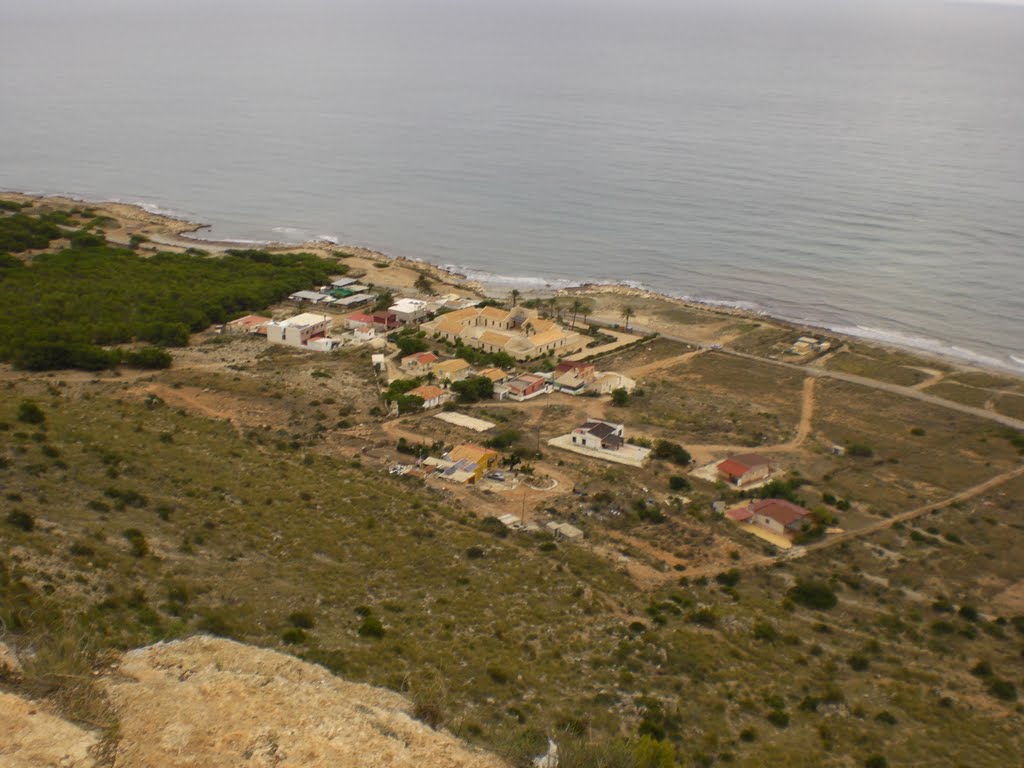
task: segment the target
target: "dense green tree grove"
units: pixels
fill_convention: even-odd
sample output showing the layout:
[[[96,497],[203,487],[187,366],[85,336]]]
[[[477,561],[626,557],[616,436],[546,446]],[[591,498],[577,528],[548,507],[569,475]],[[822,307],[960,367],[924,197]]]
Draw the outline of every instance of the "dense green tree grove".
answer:
[[[63,236],[58,224],[64,220],[66,216],[50,214],[37,217],[19,213],[0,217],[0,253],[17,253],[32,249],[40,249],[48,247],[50,241]]]
[[[190,333],[275,302],[296,290],[328,279],[333,265],[311,254],[273,254],[261,251],[230,251],[219,257],[163,253],[144,258],[131,251],[97,243],[100,236],[88,233],[89,237],[72,238],[71,249],[36,256],[28,266],[13,266],[0,261],[0,325],[0,359],[25,369],[42,370],[69,368],[97,370],[121,363],[143,367],[165,367],[170,359],[159,350],[132,352],[104,350],[105,346],[142,341],[164,347],[186,345]],[[8,222],[16,217],[0,217],[0,222]]]

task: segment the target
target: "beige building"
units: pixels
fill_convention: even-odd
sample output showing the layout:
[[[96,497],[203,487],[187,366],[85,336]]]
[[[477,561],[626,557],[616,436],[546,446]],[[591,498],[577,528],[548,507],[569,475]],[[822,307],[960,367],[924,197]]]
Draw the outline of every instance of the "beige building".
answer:
[[[472,373],[470,364],[466,361],[460,358],[456,358],[439,362],[433,364],[433,372],[439,381],[460,381],[466,378]]]
[[[463,309],[443,315],[432,321],[422,324],[423,331],[452,343],[459,341],[466,345],[489,353],[504,352],[517,360],[527,360],[551,354],[562,356],[583,349],[586,343],[585,337],[575,332],[566,330],[552,320],[541,318],[533,311],[518,307],[508,310],[492,307]]]

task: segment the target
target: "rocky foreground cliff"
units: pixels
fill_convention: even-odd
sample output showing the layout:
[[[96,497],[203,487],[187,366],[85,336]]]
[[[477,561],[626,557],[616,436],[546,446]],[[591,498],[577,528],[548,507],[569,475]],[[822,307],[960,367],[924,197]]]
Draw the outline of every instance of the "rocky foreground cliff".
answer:
[[[130,651],[102,676],[100,684],[117,716],[118,726],[109,748],[101,759],[101,735],[54,715],[42,704],[0,692],[0,766],[13,768],[50,766],[84,768],[108,763],[112,755],[114,766],[174,768],[188,766],[336,766],[434,768],[505,768],[506,764],[412,718],[410,702],[393,692],[340,680],[322,668],[276,652],[254,648],[224,639],[199,636]],[[17,660],[8,660],[9,674],[16,672]]]

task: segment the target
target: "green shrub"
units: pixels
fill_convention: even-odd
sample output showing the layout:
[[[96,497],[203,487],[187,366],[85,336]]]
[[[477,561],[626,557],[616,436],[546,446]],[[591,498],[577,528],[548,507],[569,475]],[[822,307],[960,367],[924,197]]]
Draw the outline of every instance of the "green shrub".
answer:
[[[806,581],[798,581],[797,585],[790,589],[787,594],[790,600],[807,608],[815,610],[829,610],[837,606],[838,600],[835,594],[828,585],[820,582]]]
[[[473,376],[460,381],[453,382],[450,386],[451,391],[455,392],[458,396],[459,401],[463,403],[475,403],[485,399],[492,399],[494,386],[491,380],[482,376]]]
[[[734,587],[739,583],[741,576],[741,572],[737,569],[734,568],[727,571],[718,573],[715,578],[716,582],[724,586]]]
[[[488,677],[494,682],[498,684],[506,684],[510,678],[509,674],[501,668],[496,666],[489,666],[486,670]]]
[[[234,629],[223,616],[216,612],[211,611],[205,614],[198,623],[197,628],[200,632],[221,637],[234,637]]]
[[[41,409],[34,401],[28,400],[24,400],[18,405],[17,416],[18,421],[29,424],[43,424],[45,421],[45,415]]]
[[[971,674],[980,677],[991,677],[993,674],[993,669],[991,663],[986,660],[981,660],[970,670]]]
[[[35,520],[31,514],[22,510],[12,510],[6,517],[7,522],[22,531],[29,532],[33,530],[35,526]]]
[[[289,627],[281,635],[282,642],[288,645],[293,645],[304,644],[307,640],[307,634],[302,628],[296,627]]]
[[[298,610],[288,614],[287,621],[292,627],[300,629],[312,629],[315,624],[315,620],[313,616],[309,611]]]
[[[961,617],[966,620],[972,622],[977,622],[979,618],[979,613],[975,607],[968,605],[962,605],[958,612]]]
[[[778,728],[786,728],[790,723],[790,716],[786,711],[779,709],[772,709],[766,716],[767,720]]]
[[[988,689],[989,693],[995,697],[1004,701],[1016,701],[1018,697],[1018,693],[1016,687],[1012,682],[1001,679],[995,679],[990,682]]]
[[[123,537],[129,542],[131,554],[135,557],[141,558],[148,554],[148,545],[145,537],[142,531],[136,528],[129,528],[122,532]]]
[[[358,634],[363,637],[374,638],[382,638],[385,634],[385,628],[379,619],[371,614],[365,617],[362,623],[358,629]]]
[[[779,636],[777,629],[771,623],[766,620],[759,620],[754,623],[752,630],[752,634],[755,639],[771,643],[775,642]]]
[[[690,465],[692,459],[691,455],[681,446],[675,443],[665,440],[658,440],[655,444],[652,453],[653,458],[667,461],[682,466]]]
[[[673,491],[682,491],[689,490],[691,487],[689,480],[682,476],[674,475],[669,477],[669,488]]]
[[[868,669],[870,665],[870,660],[865,656],[861,654],[854,654],[847,658],[847,661],[850,667],[855,671],[864,671]]]

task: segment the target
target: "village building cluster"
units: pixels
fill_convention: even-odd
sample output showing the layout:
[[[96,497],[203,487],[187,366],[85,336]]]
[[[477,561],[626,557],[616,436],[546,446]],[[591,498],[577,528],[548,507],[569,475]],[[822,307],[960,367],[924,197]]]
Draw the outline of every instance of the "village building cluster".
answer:
[[[554,392],[574,396],[600,396],[619,391],[632,392],[637,383],[619,372],[599,370],[583,353],[591,339],[525,307],[480,306],[478,301],[454,295],[428,298],[399,297],[381,310],[377,292],[353,278],[340,278],[314,291],[298,291],[289,298],[307,310],[280,320],[251,314],[227,324],[223,331],[260,335],[269,342],[324,353],[343,345],[366,344],[377,347],[371,361],[386,382],[411,379],[404,395],[421,399],[423,412],[438,409],[437,417],[466,428],[484,432],[494,424],[452,411],[449,404],[458,398],[458,383],[477,376],[490,382],[489,398],[522,403]],[[498,451],[475,443],[461,443],[438,456],[424,456],[411,465],[396,465],[391,472],[467,486],[505,482]],[[649,440],[627,438],[626,424],[590,417],[566,434],[546,440],[551,447],[608,462],[642,468],[652,453]],[[811,512],[792,502],[775,497],[747,501],[730,509],[723,502],[714,505],[728,520],[784,548],[807,526]],[[690,472],[695,476],[732,491],[751,492],[771,482],[776,468],[770,458],[751,452],[728,456]],[[565,522],[549,521],[542,526],[510,512],[498,519],[511,529],[544,530],[571,541],[584,536],[583,530]],[[399,357],[390,351],[388,336],[411,326],[432,348]],[[829,350],[829,342],[802,336],[786,351],[799,357]],[[517,372],[512,365],[475,365],[469,361],[493,355],[511,363],[546,362]],[[475,350],[478,354],[459,356],[460,348]],[[377,300],[377,308],[357,309]]]

